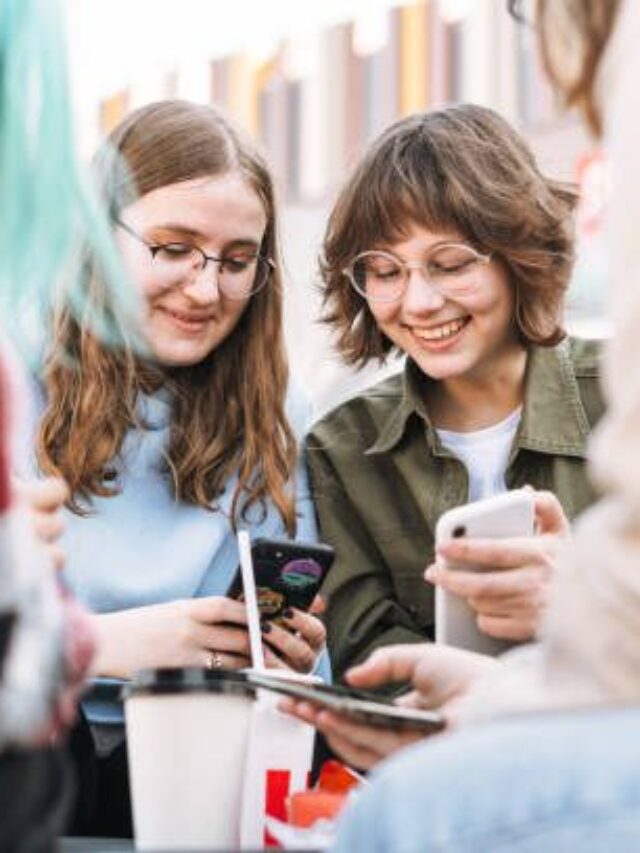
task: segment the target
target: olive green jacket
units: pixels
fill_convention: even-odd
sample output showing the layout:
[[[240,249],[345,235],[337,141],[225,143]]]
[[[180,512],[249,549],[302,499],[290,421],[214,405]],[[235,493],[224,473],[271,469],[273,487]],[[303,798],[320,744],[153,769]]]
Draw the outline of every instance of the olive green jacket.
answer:
[[[379,646],[434,638],[434,589],[422,578],[426,566],[433,560],[435,523],[444,511],[468,501],[468,476],[464,464],[442,445],[430,421],[421,390],[428,378],[409,360],[403,373],[392,376],[338,407],[315,425],[306,441],[306,454],[323,542],[334,545],[337,557],[324,586],[329,648],[336,676]],[[588,479],[585,460],[587,437],[604,410],[598,379],[599,344],[568,338],[555,348],[531,348],[527,363],[523,411],[506,472],[507,488],[529,485],[554,492],[571,520],[596,499]]]

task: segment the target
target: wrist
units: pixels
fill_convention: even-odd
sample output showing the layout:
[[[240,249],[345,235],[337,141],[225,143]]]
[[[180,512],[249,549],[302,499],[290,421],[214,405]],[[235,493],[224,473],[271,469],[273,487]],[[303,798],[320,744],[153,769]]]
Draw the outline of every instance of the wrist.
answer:
[[[122,645],[126,632],[121,624],[123,615],[118,612],[105,614],[91,614],[92,626],[96,640],[96,651],[90,673],[91,677],[104,677],[127,678],[131,675],[130,669],[126,666],[122,658]]]

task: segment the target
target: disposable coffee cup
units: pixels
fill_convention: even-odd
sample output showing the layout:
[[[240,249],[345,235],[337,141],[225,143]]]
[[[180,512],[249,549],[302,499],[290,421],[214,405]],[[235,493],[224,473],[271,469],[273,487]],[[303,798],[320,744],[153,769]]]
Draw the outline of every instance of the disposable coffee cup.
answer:
[[[238,848],[241,806],[249,728],[255,692],[242,673],[187,669],[143,670],[124,691],[130,780],[136,850],[217,850]]]

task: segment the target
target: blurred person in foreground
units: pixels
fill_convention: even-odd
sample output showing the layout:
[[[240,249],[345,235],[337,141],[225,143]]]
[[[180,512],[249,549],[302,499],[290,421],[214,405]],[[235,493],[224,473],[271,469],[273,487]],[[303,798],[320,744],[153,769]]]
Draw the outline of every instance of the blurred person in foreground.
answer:
[[[16,479],[15,472],[25,470],[30,401],[17,348],[35,356],[27,345],[51,308],[54,289],[61,296],[61,276],[65,273],[64,299],[79,313],[83,306],[72,277],[66,275],[73,264],[74,248],[79,237],[88,240],[104,260],[110,291],[119,274],[113,265],[107,226],[85,189],[74,154],[59,7],[50,0],[0,0],[0,318],[0,849],[13,852],[52,850],[69,808],[71,785],[62,743],[63,734],[74,718],[77,698],[95,646],[87,615],[61,587],[56,573],[65,559],[56,542],[61,532],[60,508],[68,496],[66,485],[53,478],[36,483]],[[133,304],[116,297],[114,305],[133,321]],[[96,311],[91,321],[105,333],[109,324]]]
[[[494,663],[491,675],[477,670],[466,678],[454,716],[459,722],[500,717],[493,723],[440,737],[398,756],[377,773],[373,784],[345,815],[335,847],[338,851],[521,850],[633,850],[640,846],[640,774],[635,746],[640,736],[640,580],[639,479],[640,377],[636,326],[640,318],[640,252],[635,231],[640,220],[640,181],[634,168],[640,137],[640,91],[637,84],[640,73],[640,7],[632,0],[538,0],[535,21],[547,71],[568,105],[578,105],[593,132],[602,137],[611,165],[612,191],[607,212],[613,331],[605,356],[605,383],[610,409],[592,444],[592,463],[608,495],[580,518],[556,581],[540,648],[519,655],[520,666]],[[439,670],[436,658],[423,700],[433,695],[433,682],[451,683],[451,667]],[[418,669],[426,666],[427,652],[402,674],[417,681]]]

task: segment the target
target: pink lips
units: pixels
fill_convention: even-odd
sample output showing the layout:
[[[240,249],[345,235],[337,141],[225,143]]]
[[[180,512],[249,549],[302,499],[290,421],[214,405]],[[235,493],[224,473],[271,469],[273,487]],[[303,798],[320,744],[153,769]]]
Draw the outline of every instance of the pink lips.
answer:
[[[163,313],[175,324],[184,329],[190,331],[200,331],[210,323],[215,318],[210,314],[205,315],[195,314],[188,312],[177,311],[167,308],[162,308]]]

